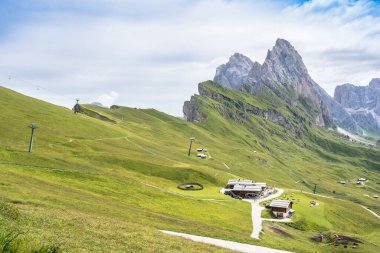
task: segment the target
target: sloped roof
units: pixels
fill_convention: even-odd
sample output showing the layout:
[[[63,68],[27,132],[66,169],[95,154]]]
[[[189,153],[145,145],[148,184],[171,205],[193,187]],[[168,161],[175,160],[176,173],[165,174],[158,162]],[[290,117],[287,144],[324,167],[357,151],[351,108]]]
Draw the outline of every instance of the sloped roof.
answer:
[[[270,207],[277,207],[284,208],[288,208],[291,202],[292,201],[286,200],[273,200],[270,205]]]
[[[268,185],[264,182],[254,182],[256,183],[252,183],[257,186],[265,187]]]
[[[268,185],[264,182],[256,182],[252,180],[233,179],[230,179],[227,184],[228,185],[251,185],[265,187]]]
[[[247,191],[258,192],[262,191],[262,187],[260,186],[248,185],[238,184],[233,186],[235,187],[231,190],[242,190]]]
[[[240,184],[244,185],[245,183],[245,185],[249,184],[253,184],[255,182],[251,180],[232,179],[228,181],[228,184]]]

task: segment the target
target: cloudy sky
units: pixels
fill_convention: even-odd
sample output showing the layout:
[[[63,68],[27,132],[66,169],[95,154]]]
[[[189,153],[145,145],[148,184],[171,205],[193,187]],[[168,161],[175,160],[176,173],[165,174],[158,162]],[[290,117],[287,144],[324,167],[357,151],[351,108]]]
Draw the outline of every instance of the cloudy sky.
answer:
[[[195,93],[199,82],[213,78],[217,66],[227,61],[234,52],[240,52],[261,63],[277,38],[284,38],[291,42],[302,56],[314,80],[332,95],[336,85],[348,82],[364,86],[374,77],[380,77],[380,2],[372,0],[315,0],[309,1],[285,0],[203,0],[138,0],[0,0],[0,84],[31,96],[69,107],[75,103],[75,98],[80,98],[82,103],[98,101],[108,106],[114,104],[143,108],[154,108],[176,116],[182,116],[182,103]]]

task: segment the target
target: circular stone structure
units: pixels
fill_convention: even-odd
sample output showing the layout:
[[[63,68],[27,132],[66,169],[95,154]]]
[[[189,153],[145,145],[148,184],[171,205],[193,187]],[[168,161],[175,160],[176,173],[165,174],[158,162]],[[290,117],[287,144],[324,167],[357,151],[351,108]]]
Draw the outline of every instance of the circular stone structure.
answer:
[[[183,190],[203,190],[204,188],[202,184],[195,182],[189,182],[187,183],[183,183],[178,185],[177,188]]]

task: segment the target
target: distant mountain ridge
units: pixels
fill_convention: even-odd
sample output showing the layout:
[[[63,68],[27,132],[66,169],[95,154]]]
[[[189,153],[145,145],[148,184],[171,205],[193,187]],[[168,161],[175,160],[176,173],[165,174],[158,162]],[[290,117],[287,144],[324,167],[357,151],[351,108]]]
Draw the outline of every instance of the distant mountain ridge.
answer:
[[[380,78],[375,78],[371,80],[368,86],[356,86],[352,84],[345,84],[337,86],[334,94],[334,98],[345,110],[354,120],[358,127],[357,132],[364,135],[380,135]]]

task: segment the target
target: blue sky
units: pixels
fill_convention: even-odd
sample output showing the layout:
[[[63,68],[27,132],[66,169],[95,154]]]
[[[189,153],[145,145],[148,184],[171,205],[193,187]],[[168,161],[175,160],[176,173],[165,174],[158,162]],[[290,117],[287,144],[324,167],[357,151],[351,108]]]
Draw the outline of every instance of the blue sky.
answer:
[[[332,94],[336,85],[348,82],[364,86],[374,77],[380,77],[380,1],[324,0],[303,1],[257,0],[216,0],[200,1],[188,0],[142,1],[118,0],[1,0],[0,5],[0,84],[35,97],[70,107],[78,96],[82,102],[99,101],[106,105],[116,104],[145,108],[155,108],[173,115],[182,116],[182,103],[197,91],[197,83],[213,78],[217,66],[227,61],[234,52],[240,52],[259,62],[264,61],[267,50],[271,48],[277,38],[287,39],[293,44],[302,56],[314,80]]]

